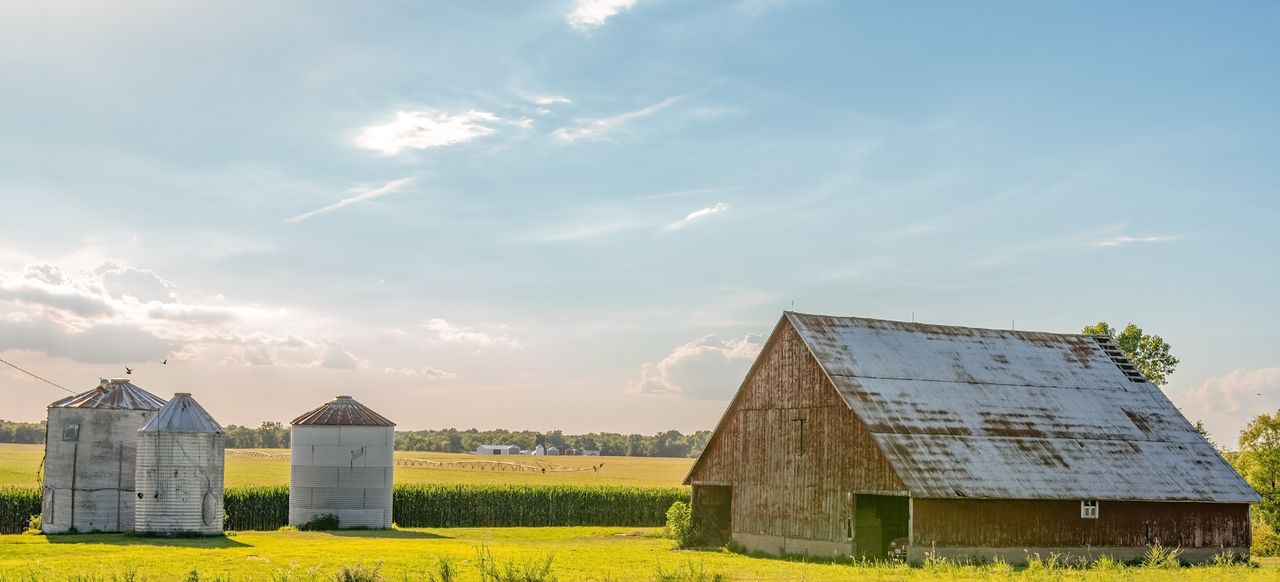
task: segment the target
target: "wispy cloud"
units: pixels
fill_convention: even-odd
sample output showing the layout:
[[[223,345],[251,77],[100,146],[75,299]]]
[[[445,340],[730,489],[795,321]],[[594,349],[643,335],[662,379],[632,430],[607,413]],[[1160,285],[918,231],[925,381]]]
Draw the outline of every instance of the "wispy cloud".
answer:
[[[615,131],[638,119],[650,116],[667,108],[679,101],[683,96],[676,95],[645,108],[606,118],[578,120],[576,127],[556,129],[551,136],[566,143],[570,143],[584,139],[597,139]]]
[[[586,30],[603,25],[608,19],[625,10],[632,9],[638,0],[577,0],[572,11],[566,15],[566,21],[574,28],[580,30]]]
[[[713,206],[700,209],[690,213],[681,220],[667,226],[664,230],[670,231],[683,229],[692,223],[706,217],[725,212],[730,208],[728,204],[723,202],[719,202]]]
[[[386,367],[383,373],[392,374],[398,374],[412,378],[429,379],[449,379],[458,377],[457,373],[444,370],[430,366],[424,366],[419,368],[407,367]]]
[[[562,231],[544,235],[537,239],[548,242],[579,240],[598,237],[618,232],[643,227],[641,223],[630,221],[622,222],[605,222],[583,225],[567,229]]]
[[[759,353],[762,348],[762,337],[757,334],[747,334],[741,339],[724,339],[709,335],[677,347],[657,363],[642,363],[639,380],[628,383],[627,390],[631,393],[672,394],[695,399],[726,399],[730,397],[750,363]]]
[[[549,105],[566,104],[572,103],[572,99],[562,96],[537,96],[530,99],[535,104],[545,106]]]
[[[524,347],[519,341],[507,335],[497,335],[475,330],[469,327],[457,325],[440,318],[434,318],[426,321],[422,324],[424,328],[434,333],[437,341],[444,343],[451,343],[468,344],[483,347],[504,347],[518,349]]]
[[[493,113],[475,110],[452,114],[429,110],[416,111],[398,111],[391,121],[368,126],[362,129],[355,139],[355,145],[361,148],[377,151],[385,155],[396,155],[407,149],[427,149],[460,144],[492,134],[497,130],[492,126],[504,120]]]
[[[1166,242],[1177,241],[1183,237],[1171,235],[1157,236],[1136,237],[1124,235],[1120,235],[1090,243],[1090,246],[1099,247],[1115,247],[1136,244]]]
[[[404,189],[415,181],[416,177],[408,177],[392,181],[377,188],[369,190],[320,208],[286,219],[287,223],[297,223],[308,219],[320,214],[339,209],[343,207],[362,202],[366,202]]]

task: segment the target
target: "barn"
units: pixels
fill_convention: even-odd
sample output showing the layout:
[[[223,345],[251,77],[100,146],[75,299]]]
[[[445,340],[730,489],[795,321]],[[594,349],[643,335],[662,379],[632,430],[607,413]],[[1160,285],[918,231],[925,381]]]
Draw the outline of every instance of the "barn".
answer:
[[[1157,388],[1145,380],[1109,339],[1083,335],[984,329],[786,312],[780,319],[684,483],[692,485],[694,520],[713,543],[731,540],[750,550],[772,553],[881,558],[902,544],[910,561],[921,561],[929,551],[950,559],[1003,559],[1017,564],[1033,554],[1134,559],[1153,543],[1182,548],[1185,561],[1202,561],[1224,551],[1246,554],[1251,543],[1250,504],[1261,499]]]

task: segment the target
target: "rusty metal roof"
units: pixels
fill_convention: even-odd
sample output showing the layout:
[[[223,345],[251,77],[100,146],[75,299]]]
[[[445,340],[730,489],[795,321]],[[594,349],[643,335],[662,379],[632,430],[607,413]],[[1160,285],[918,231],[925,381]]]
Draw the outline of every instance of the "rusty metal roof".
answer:
[[[165,400],[131,383],[128,379],[120,378],[107,379],[103,378],[98,386],[90,390],[54,402],[48,407],[141,410],[158,410],[166,404]]]
[[[197,402],[193,399],[189,393],[176,393],[172,399],[143,425],[138,432],[217,433],[224,433],[223,429],[217,421]]]
[[[346,395],[338,395],[333,399],[318,407],[299,416],[291,421],[291,425],[370,426],[395,426],[395,423],[375,412],[371,409]]]
[[[1092,336],[958,327],[786,312],[785,317],[793,325],[849,407],[865,422],[875,439],[913,496],[935,498],[1081,499],[1258,503],[1259,496],[1188,422],[1158,387],[1135,375],[1111,344]]]

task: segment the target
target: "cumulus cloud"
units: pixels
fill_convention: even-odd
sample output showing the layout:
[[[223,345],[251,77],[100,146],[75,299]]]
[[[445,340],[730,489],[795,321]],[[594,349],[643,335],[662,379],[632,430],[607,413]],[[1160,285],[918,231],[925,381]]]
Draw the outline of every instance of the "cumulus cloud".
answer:
[[[314,367],[337,369],[355,369],[368,367],[368,361],[358,357],[336,342],[329,340],[325,340],[318,358],[313,364]]]
[[[585,30],[601,26],[610,18],[623,11],[633,8],[638,0],[577,0],[573,8],[566,16],[566,20],[574,29]]]
[[[27,349],[88,364],[158,361],[169,355],[191,357],[201,354],[213,354],[246,365],[266,365],[289,356],[290,360],[302,362],[316,360],[317,347],[289,333],[271,333],[262,329],[245,329],[248,325],[286,321],[285,313],[246,305],[193,303],[182,300],[174,284],[150,270],[131,266],[106,263],[90,271],[69,272],[50,264],[30,265],[19,271],[0,271],[0,350]]]
[[[489,112],[474,110],[453,114],[428,109],[417,111],[398,111],[390,121],[363,128],[355,139],[355,146],[375,151],[388,156],[396,155],[408,149],[425,149],[445,147],[464,143],[493,134],[497,130],[494,126],[504,121],[501,117]]]
[[[297,223],[308,219],[320,214],[339,209],[349,205],[369,201],[401,190],[415,182],[416,177],[407,177],[389,182],[381,186],[361,192],[354,196],[349,197],[320,208],[286,219],[286,223]]]
[[[411,378],[426,379],[449,379],[457,377],[458,374],[429,366],[421,367],[388,367],[384,369],[384,373],[403,375]]]
[[[653,105],[634,111],[627,112],[616,116],[603,118],[578,120],[576,126],[568,128],[561,128],[552,132],[551,136],[565,143],[571,143],[585,139],[598,139],[621,129],[634,121],[647,117],[666,109],[680,100],[682,96],[673,96]]]
[[[671,231],[685,228],[694,222],[707,217],[727,211],[730,207],[727,203],[719,202],[713,206],[700,209],[692,212],[682,219],[665,227],[665,230]]]
[[[1225,445],[1234,445],[1239,433],[1250,419],[1260,414],[1271,413],[1280,408],[1280,366],[1251,369],[1238,369],[1224,375],[1211,378],[1189,390],[1189,401],[1194,402],[1193,406],[1183,408],[1184,414],[1192,421],[1203,420],[1213,435]]]
[[[731,397],[741,382],[750,364],[762,349],[761,336],[757,334],[748,334],[740,339],[723,339],[709,335],[679,346],[657,363],[646,363],[642,365],[639,380],[628,383],[628,391],[636,393],[673,394],[692,399],[726,399]]]
[[[502,347],[518,349],[523,347],[519,341],[504,334],[492,334],[475,330],[467,326],[461,326],[453,324],[444,319],[434,318],[424,322],[421,326],[434,334],[436,341],[443,343],[452,343],[472,345],[480,347]]]
[[[1137,237],[1125,235],[1121,235],[1089,243],[1092,247],[1114,247],[1138,244],[1165,242],[1170,242],[1179,240],[1183,237],[1171,235]]]

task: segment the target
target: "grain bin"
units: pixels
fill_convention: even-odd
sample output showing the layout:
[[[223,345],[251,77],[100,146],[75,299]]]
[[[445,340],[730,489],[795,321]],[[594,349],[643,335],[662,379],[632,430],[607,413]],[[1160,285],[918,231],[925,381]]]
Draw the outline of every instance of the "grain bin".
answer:
[[[223,531],[224,435],[222,427],[187,393],[178,393],[139,430],[137,470],[137,504],[134,527],[138,532],[165,534],[217,534]]]
[[[45,533],[108,531],[132,531],[134,522],[137,430],[165,404],[164,400],[124,379],[104,379],[96,388],[55,402],[48,407],[47,432],[43,479],[42,528]]]
[[[336,515],[341,528],[390,528],[392,523],[392,504],[394,423],[346,395],[339,395],[332,400],[294,419],[291,424],[290,508],[289,519],[290,525],[303,525],[318,516]]]

